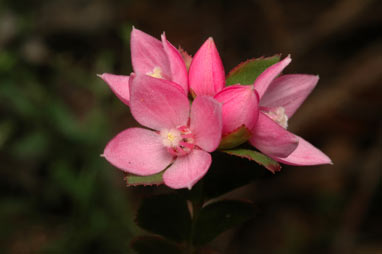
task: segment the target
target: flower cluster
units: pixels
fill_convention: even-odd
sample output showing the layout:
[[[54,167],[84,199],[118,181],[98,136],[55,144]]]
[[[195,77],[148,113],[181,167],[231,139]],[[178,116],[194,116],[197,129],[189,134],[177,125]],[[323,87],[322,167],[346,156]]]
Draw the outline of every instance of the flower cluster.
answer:
[[[195,54],[193,58],[183,51],[175,48],[166,38],[164,33],[160,41],[134,27],[131,34],[131,55],[134,72],[129,76],[116,75],[107,73],[100,75],[122,102],[129,106],[133,117],[145,128],[130,128],[121,132],[107,144],[103,155],[113,165],[128,173],[143,176],[153,175],[163,171],[163,183],[172,188],[190,188],[205,175],[211,164],[211,152],[217,149],[233,148],[247,141],[261,152],[274,160],[285,164],[298,165],[307,165],[330,164],[331,160],[325,154],[303,139],[287,130],[289,120],[318,82],[318,76],[298,74],[280,75],[283,70],[292,60],[289,56],[269,66],[250,85],[244,82],[227,85],[222,61],[212,38],[208,39]],[[233,69],[231,73],[241,72],[244,63]]]

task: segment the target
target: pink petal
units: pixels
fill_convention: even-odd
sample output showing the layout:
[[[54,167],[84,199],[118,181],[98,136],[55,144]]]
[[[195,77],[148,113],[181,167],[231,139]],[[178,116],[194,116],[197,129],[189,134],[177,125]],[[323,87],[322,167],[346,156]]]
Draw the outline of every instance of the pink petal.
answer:
[[[188,75],[185,63],[181,55],[177,49],[170,43],[167,40],[165,34],[161,34],[163,35],[161,37],[164,49],[167,54],[169,60],[171,72],[171,81],[172,81],[178,84],[184,89],[187,94],[188,92]]]
[[[259,111],[258,108],[259,99],[257,93],[252,86],[233,85],[225,88],[216,95],[215,94],[215,99],[223,104],[222,110],[223,122],[223,135],[225,135],[232,132],[238,128],[243,125],[247,128],[251,130],[255,125],[258,118]]]
[[[250,143],[262,152],[270,156],[282,157],[286,157],[293,152],[296,148],[298,144],[298,140],[295,135],[289,132],[282,127],[262,112],[260,112],[258,120],[255,127],[252,130],[252,136],[250,139]]]
[[[155,130],[160,130],[164,128],[174,128],[180,125],[186,125],[188,121],[190,107],[188,99],[183,90],[180,86],[167,80],[154,78],[146,75],[137,75],[132,81],[130,85],[130,90],[131,94],[130,99],[130,104],[131,112],[135,119],[142,125]]]
[[[152,131],[140,128],[130,128],[120,133],[109,142],[106,147],[103,155],[110,163],[124,171],[127,172],[139,175],[149,175],[157,173],[165,169],[171,162],[174,159],[163,145],[160,136],[156,133]]]
[[[261,99],[268,87],[271,83],[282,71],[291,61],[291,59],[289,55],[281,61],[267,68],[263,73],[258,76],[254,83],[255,88],[259,94],[260,98]]]
[[[190,124],[190,128],[195,140],[195,144],[206,151],[211,152],[215,150],[219,145],[222,133],[222,117],[221,104],[215,100],[211,97],[207,96],[197,96],[193,102],[191,109]]]
[[[207,172],[211,164],[212,159],[210,154],[204,151],[194,149],[191,153],[187,155],[182,157],[178,157],[175,161],[165,172],[163,176],[163,180],[166,185],[170,187],[175,189],[186,188],[191,189],[193,185],[203,177]]]
[[[197,52],[192,60],[191,65],[189,71],[189,81],[190,89],[197,95],[207,95],[214,96],[218,92],[223,89],[225,82],[225,76],[223,64],[216,47],[212,38],[209,38],[201,47]]]
[[[137,29],[133,28],[131,35],[131,55],[133,68],[136,74],[144,74],[153,73],[154,69],[159,67],[161,71],[161,76],[166,79],[171,79],[171,70],[169,60],[164,48],[162,42],[155,38]]]
[[[330,158],[321,151],[308,142],[302,138],[298,136],[295,136],[299,139],[299,143],[297,147],[287,158],[272,157],[276,160],[282,163],[286,164],[299,166],[310,165],[333,164]]]
[[[261,99],[260,104],[262,106],[271,108],[274,107],[284,107],[286,115],[290,118],[295,112],[314,88],[318,81],[319,77],[314,75],[292,74],[284,75],[277,78],[272,82]]]
[[[130,96],[129,87],[129,76],[117,75],[105,73],[101,75],[98,76],[101,78],[108,84],[111,89],[121,101],[127,105],[129,105]]]

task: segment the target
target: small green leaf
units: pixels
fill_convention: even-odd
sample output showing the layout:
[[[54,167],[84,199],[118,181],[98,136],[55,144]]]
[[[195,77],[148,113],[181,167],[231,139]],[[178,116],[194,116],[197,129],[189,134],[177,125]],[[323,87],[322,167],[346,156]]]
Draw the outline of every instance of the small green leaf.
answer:
[[[186,200],[175,194],[168,194],[164,195],[153,196],[145,199],[138,211],[136,220],[138,225],[144,229],[179,242],[189,238],[191,227],[191,217],[187,205]]]
[[[151,236],[147,235],[145,236],[139,236],[132,240],[131,245],[132,249],[136,251],[139,254],[150,254],[154,253],[159,254],[177,254],[181,253],[181,249],[178,245],[163,238],[158,236]]]
[[[193,243],[196,245],[200,245],[205,244],[212,240],[216,237],[221,233],[250,219],[250,218],[254,216],[254,208],[252,203],[235,200],[225,200],[221,201],[218,201],[203,207],[196,219],[195,226],[193,234]]]
[[[223,137],[222,138],[221,142],[218,149],[228,149],[236,147],[244,143],[250,138],[251,134],[251,133],[245,125],[242,125],[242,126],[238,128],[232,132],[228,134]]]
[[[147,176],[140,176],[132,174],[127,175],[125,178],[126,182],[128,186],[147,185],[159,185],[163,183],[163,179],[162,178],[164,171],[155,174]]]
[[[253,84],[257,77],[269,67],[274,64],[280,61],[280,55],[275,55],[275,56],[264,58],[263,57],[259,58],[251,59],[241,63],[230,71],[226,79],[226,86],[234,85],[235,84],[239,84],[246,85]]]
[[[274,173],[281,170],[281,168],[280,164],[267,156],[259,152],[253,150],[245,149],[235,149],[233,150],[224,150],[225,153],[236,156],[249,159],[250,160],[254,161],[263,166],[273,173]]]

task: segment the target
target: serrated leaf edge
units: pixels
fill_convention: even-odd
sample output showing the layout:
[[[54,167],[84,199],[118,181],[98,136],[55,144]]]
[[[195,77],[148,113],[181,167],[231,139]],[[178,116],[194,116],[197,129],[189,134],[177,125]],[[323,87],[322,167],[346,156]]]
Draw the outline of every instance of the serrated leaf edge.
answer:
[[[162,178],[162,182],[155,183],[139,184],[140,183],[133,184],[129,183],[128,178],[130,176],[134,174],[127,174],[124,178],[127,187],[145,186],[158,186],[164,184],[163,180]]]
[[[277,172],[281,171],[282,166],[281,168],[281,164],[271,158],[270,159],[274,161],[278,166],[275,167],[269,166],[264,165],[253,159],[250,156],[244,155],[233,154],[230,150],[220,150],[223,152],[228,154],[232,156],[236,156],[241,158],[245,158],[251,161],[254,161],[261,166],[265,167],[267,169],[274,174]],[[261,154],[269,158],[268,156],[259,152],[255,151],[253,151]],[[244,149],[247,150],[249,149]]]
[[[244,65],[250,62],[258,60],[267,60],[274,57],[279,57],[277,58],[281,59],[281,52],[280,54],[276,54],[272,56],[267,57],[261,56],[262,57],[248,59],[240,63],[236,66],[230,70],[226,77],[227,80],[229,78],[238,71]]]

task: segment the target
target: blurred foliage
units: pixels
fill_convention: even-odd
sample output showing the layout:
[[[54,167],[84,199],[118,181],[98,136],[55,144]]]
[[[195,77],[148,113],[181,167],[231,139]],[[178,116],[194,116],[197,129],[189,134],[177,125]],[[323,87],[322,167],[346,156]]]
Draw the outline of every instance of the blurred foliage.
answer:
[[[0,150],[1,169],[0,174],[0,239],[1,253],[74,253],[129,253],[129,242],[135,231],[130,204],[122,180],[114,175],[110,167],[100,155],[106,142],[112,137],[113,127],[109,118],[110,114],[121,114],[121,107],[112,97],[107,86],[96,76],[96,72],[112,70],[117,56],[108,49],[92,52],[91,56],[78,54],[76,45],[47,44],[41,42],[37,21],[29,23],[35,16],[34,9],[21,8],[11,1],[1,3],[0,23],[4,37],[10,25],[12,30],[11,38],[1,38],[0,65]],[[123,47],[129,47],[125,40]],[[116,180],[121,182],[115,185]]]

